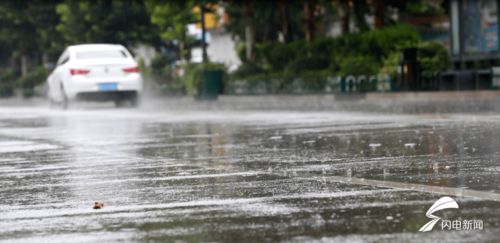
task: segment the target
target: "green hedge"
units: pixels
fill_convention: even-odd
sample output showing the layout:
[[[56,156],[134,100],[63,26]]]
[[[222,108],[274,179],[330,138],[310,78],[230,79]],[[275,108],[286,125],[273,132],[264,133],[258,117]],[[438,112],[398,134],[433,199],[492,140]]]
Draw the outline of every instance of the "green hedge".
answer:
[[[318,38],[309,44],[302,40],[295,41],[288,43],[262,43],[256,45],[256,61],[248,64],[243,58],[244,64],[230,76],[230,81],[247,82],[252,87],[258,84],[266,87],[270,90],[284,91],[287,86],[294,87],[298,81],[306,90],[317,91],[323,89],[329,77],[351,75],[371,75],[380,73],[389,74],[393,76],[399,63],[399,53],[402,48],[419,45],[419,36],[415,29],[408,25],[400,24],[381,29],[347,35],[336,38]],[[433,55],[427,56],[423,59],[423,68],[434,70],[437,66],[431,66],[442,58],[440,53],[438,58]],[[237,49],[240,56],[244,55],[244,45],[239,45]],[[270,84],[261,84],[267,80]]]
[[[297,74],[293,74],[288,72],[277,72],[267,73],[263,72],[248,76],[242,79],[233,78],[228,84],[226,90],[230,93],[237,93],[238,86],[243,85],[244,92],[257,93],[323,93],[329,84],[329,79],[334,77],[329,70],[317,70],[315,71],[305,71]]]
[[[19,74],[13,69],[8,68],[6,69],[0,70],[0,97],[6,97],[11,96],[14,94],[15,84],[16,78],[17,78]]]
[[[34,95],[34,87],[43,83],[46,79],[49,74],[47,70],[42,66],[38,66],[33,70],[26,75],[21,77],[17,79],[18,86],[21,90],[24,97],[30,97]]]
[[[0,97],[6,97],[14,95],[14,91],[17,89],[21,91],[22,95],[25,97],[30,97],[34,95],[34,88],[39,85],[45,82],[48,75],[48,71],[42,66],[38,66],[22,77],[18,70],[7,68],[0,71]]]
[[[329,69],[333,72],[346,73],[351,70],[347,65],[341,65],[347,61],[345,59],[359,59],[368,60],[377,68],[381,67],[385,58],[402,47],[411,45],[419,42],[418,34],[415,29],[408,25],[401,24],[377,30],[346,35],[336,38],[318,38],[308,45],[304,40],[295,41],[288,43],[278,43],[274,42],[270,43],[257,44],[255,49],[256,53],[255,69],[267,72],[291,72],[295,73],[304,71],[315,70]],[[239,45],[237,49],[240,56],[244,55],[244,45]],[[373,68],[368,68],[369,73],[373,73]],[[249,68],[243,64],[242,69]]]

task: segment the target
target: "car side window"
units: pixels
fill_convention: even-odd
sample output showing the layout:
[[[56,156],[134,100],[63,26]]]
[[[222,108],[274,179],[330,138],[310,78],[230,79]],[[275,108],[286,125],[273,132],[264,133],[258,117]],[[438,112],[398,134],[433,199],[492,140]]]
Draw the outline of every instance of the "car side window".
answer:
[[[125,57],[129,57],[125,51],[123,50],[120,51],[124,58]]]
[[[57,67],[58,66],[62,65],[69,61],[69,57],[70,58],[68,53],[66,50],[61,56],[58,61],[57,63]]]

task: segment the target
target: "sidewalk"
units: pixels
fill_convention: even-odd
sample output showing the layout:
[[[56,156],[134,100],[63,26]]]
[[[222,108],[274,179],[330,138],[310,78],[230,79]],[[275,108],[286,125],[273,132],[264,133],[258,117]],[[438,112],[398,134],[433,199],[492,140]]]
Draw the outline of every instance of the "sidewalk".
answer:
[[[315,94],[293,95],[220,95],[217,101],[200,101],[190,96],[144,96],[141,103],[140,109],[154,110],[158,109],[179,110],[288,110],[311,111],[352,111],[402,113],[440,113],[459,112],[463,113],[474,112],[500,112],[500,91],[454,91],[450,92],[405,92],[383,93],[349,94]],[[17,106],[48,107],[48,102],[42,96],[29,99],[16,98],[0,99],[0,106]],[[92,103],[91,107],[96,106],[106,106],[113,107],[112,103],[106,104]],[[78,103],[76,107],[84,107],[89,103]]]

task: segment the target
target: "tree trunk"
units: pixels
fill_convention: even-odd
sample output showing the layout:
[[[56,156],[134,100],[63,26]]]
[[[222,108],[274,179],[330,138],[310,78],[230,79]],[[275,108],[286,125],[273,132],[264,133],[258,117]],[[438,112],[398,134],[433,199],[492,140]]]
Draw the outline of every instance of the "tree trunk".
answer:
[[[349,0],[340,0],[340,9],[342,10],[341,17],[342,35],[345,35],[350,33],[350,5]]]
[[[288,12],[288,4],[287,0],[280,0],[279,3],[279,7],[281,19],[281,27],[282,41],[286,43],[287,42],[289,41],[289,31]]]
[[[245,28],[245,34],[246,54],[246,58],[248,62],[254,62],[255,60],[254,45],[255,47],[255,28],[253,18],[253,12],[252,7],[250,2],[247,2],[245,8],[245,15],[246,19]]]
[[[384,25],[385,5],[384,0],[372,0],[372,1],[374,8],[374,18],[375,28],[382,28]]]
[[[28,56],[26,54],[22,54],[21,57],[21,76],[23,77],[27,75],[28,73]]]
[[[49,58],[48,54],[44,52],[43,54],[42,52],[42,57],[41,62],[42,60],[42,66],[46,67],[49,63]]]
[[[186,53],[186,34],[184,30],[184,34],[183,32],[181,39],[179,43],[179,57],[183,62],[187,62],[189,59],[187,54]]]
[[[307,42],[308,43],[309,43],[313,40],[315,28],[314,23],[314,17],[315,0],[308,0],[308,1],[304,3],[304,22],[305,38]]]
[[[365,16],[366,9],[367,7],[366,0],[354,0],[354,11],[356,22],[356,23],[358,30],[362,32],[370,29],[366,21]]]
[[[205,13],[206,9],[204,4],[202,0],[200,6],[201,19],[202,37],[202,62],[205,63],[208,61],[207,49],[206,40],[206,32],[205,17]]]

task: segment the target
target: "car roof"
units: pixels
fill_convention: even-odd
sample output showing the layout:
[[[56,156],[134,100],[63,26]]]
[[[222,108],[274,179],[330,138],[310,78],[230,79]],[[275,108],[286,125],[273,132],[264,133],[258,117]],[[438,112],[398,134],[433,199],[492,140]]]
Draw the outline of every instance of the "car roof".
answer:
[[[108,50],[125,49],[124,46],[117,44],[81,44],[79,45],[73,45],[68,47],[68,50],[74,51],[78,51],[103,50]]]

